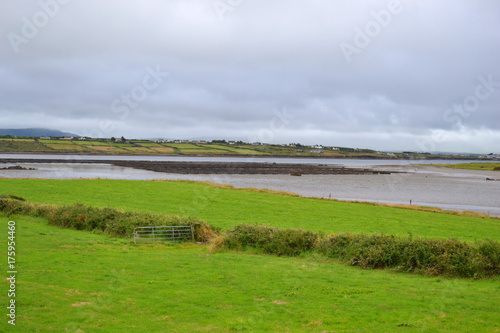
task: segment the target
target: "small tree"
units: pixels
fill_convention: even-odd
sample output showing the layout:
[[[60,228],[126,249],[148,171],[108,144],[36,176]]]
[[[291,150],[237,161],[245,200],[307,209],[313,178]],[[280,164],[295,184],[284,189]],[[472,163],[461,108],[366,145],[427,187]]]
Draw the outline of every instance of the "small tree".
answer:
[[[111,137],[110,141],[112,142],[116,142],[116,138],[115,137]]]

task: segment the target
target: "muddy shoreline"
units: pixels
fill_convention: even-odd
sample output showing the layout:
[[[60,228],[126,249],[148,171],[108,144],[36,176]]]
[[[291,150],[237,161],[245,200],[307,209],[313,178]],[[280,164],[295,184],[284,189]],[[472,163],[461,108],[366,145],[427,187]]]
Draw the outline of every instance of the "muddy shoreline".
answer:
[[[398,173],[401,171],[383,171],[366,168],[353,168],[341,166],[321,164],[268,163],[264,162],[192,162],[170,161],[136,161],[114,160],[103,160],[51,159],[1,159],[0,162],[4,164],[11,163],[17,164],[24,163],[89,164],[107,164],[122,167],[127,167],[164,173],[187,174],[288,174],[296,176],[305,175],[321,175],[330,174],[353,175],[385,174]]]

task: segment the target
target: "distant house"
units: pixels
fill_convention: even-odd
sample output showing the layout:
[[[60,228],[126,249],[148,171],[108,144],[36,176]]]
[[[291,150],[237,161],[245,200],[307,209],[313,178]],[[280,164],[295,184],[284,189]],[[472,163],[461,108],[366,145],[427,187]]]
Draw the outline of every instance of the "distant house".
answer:
[[[319,154],[324,153],[324,151],[320,149],[312,149],[311,152],[314,153],[321,153]]]
[[[63,137],[60,139],[65,140],[73,140],[73,137]]]
[[[229,144],[232,145],[236,144],[236,141],[228,141]]]
[[[48,136],[41,136],[40,139],[45,140],[49,140],[52,138]]]
[[[82,141],[86,141],[86,137],[80,137],[79,140]]]
[[[207,144],[207,141],[205,140],[198,140],[197,143],[200,144]]]

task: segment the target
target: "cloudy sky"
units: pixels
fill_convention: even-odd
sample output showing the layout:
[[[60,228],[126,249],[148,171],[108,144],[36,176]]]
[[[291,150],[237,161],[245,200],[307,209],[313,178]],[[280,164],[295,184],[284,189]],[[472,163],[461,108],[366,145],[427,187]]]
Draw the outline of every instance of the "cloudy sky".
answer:
[[[399,0],[380,1],[298,0],[42,0],[36,1],[20,0],[0,2],[0,128],[46,127],[94,137],[217,139],[288,143],[319,144],[388,150],[441,151],[500,153],[500,2],[496,0]]]

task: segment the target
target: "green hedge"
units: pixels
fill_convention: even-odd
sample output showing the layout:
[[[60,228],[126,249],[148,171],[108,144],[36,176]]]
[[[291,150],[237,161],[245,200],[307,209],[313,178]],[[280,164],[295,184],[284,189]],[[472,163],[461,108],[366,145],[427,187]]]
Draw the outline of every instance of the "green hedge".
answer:
[[[365,268],[394,268],[399,271],[414,272],[430,275],[440,275],[479,278],[500,275],[500,243],[490,240],[469,243],[453,239],[428,239],[408,237],[409,238],[386,235],[340,234],[324,238],[318,243],[317,251],[329,257],[338,259],[350,265]]]
[[[243,249],[247,247],[252,247],[260,249],[265,253],[279,255],[296,256],[309,251],[313,248],[318,239],[318,235],[312,232],[298,229],[278,229],[273,227],[269,227],[254,225],[239,225],[229,231],[224,239],[224,246],[231,249]]]
[[[193,226],[195,241],[202,242],[206,242],[217,236],[218,230],[213,227],[204,221],[190,217],[180,217],[176,215],[167,216],[143,212],[127,212],[108,207],[104,208],[99,208],[77,204],[66,206],[53,206],[30,203],[12,196],[6,196],[0,196],[0,210],[8,215],[17,214],[23,214],[47,218],[50,224],[58,227],[105,233],[113,236],[126,237],[130,237],[133,233],[134,228],[142,226],[161,226],[170,225],[185,226],[183,225]]]
[[[490,240],[485,240],[472,243],[465,242],[454,239],[428,239],[387,235],[343,234],[324,236],[304,230],[290,229],[280,229],[255,225],[239,225],[226,233],[214,242],[213,250],[228,249],[244,250],[249,247],[257,249],[264,253],[282,256],[295,256],[309,252],[315,252],[330,258],[338,259],[345,264],[365,268],[381,269],[388,268],[399,271],[410,272],[434,276],[448,276],[472,278],[482,278],[500,275],[500,243]]]

